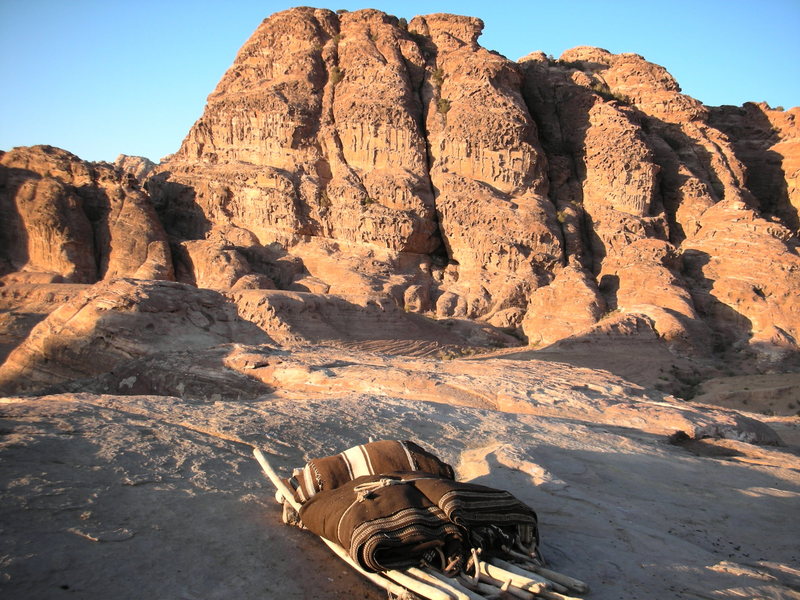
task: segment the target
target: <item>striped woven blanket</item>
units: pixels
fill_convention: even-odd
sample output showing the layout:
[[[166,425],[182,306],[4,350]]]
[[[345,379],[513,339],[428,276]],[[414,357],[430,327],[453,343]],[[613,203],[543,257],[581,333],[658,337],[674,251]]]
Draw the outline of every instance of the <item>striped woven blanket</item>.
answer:
[[[335,455],[311,460],[301,469],[295,469],[292,476],[286,482],[293,491],[296,501],[304,503],[322,490],[332,490],[358,477],[398,471],[420,471],[451,480],[455,477],[452,467],[418,445],[410,441],[383,440],[356,446]]]
[[[458,573],[465,555],[465,540],[461,529],[447,519],[445,513],[412,485],[403,482],[398,476],[369,475],[354,479],[335,489],[318,492],[300,508],[300,517],[304,525],[311,531],[342,546],[361,567],[372,572],[416,566],[425,561],[445,572]]]
[[[536,512],[507,491],[470,483],[434,478],[420,478],[413,482],[417,489],[439,507],[446,515],[449,520],[464,530],[472,547],[481,548],[488,554],[504,546],[514,547],[516,539],[526,546],[538,545],[538,524]]]
[[[536,514],[508,492],[474,484],[459,482],[417,472],[397,472],[360,477],[337,488],[316,493],[300,510],[300,518],[308,529],[342,546],[367,571],[405,568],[426,562],[448,575],[454,575],[465,565],[472,547],[481,547],[489,551],[503,544],[511,544],[521,535],[536,539]]]

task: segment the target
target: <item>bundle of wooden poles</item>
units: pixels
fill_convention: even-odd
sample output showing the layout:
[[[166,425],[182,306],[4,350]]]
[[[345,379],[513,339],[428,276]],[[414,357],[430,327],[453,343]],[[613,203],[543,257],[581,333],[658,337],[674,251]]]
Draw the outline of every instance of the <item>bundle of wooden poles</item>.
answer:
[[[436,570],[425,566],[414,567],[401,570],[390,570],[373,573],[367,571],[354,561],[342,547],[324,538],[320,538],[328,545],[335,554],[366,578],[387,591],[388,595],[403,599],[417,597],[430,600],[482,600],[495,598],[533,600],[576,600],[571,594],[586,594],[589,590],[585,583],[541,566],[534,555],[523,548],[503,548],[505,560],[494,557],[484,559],[475,551],[466,571],[461,571],[456,577],[448,577]],[[259,449],[255,447],[254,454],[267,476],[276,488],[281,499],[299,513],[301,505]]]

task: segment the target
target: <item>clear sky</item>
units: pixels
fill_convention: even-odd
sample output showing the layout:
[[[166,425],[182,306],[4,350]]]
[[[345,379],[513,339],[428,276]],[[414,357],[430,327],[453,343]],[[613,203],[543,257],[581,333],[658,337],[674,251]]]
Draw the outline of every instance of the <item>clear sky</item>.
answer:
[[[119,153],[147,156],[155,161],[177,149],[193,122],[200,116],[206,99],[242,45],[265,17],[300,3],[264,0],[0,0],[0,151],[23,145],[46,144],[62,147],[87,160],[114,160]],[[315,3],[319,7],[354,10],[369,7],[409,19],[418,14],[448,12],[478,16],[486,23],[479,43],[514,60],[537,49],[557,57],[565,50],[582,44],[602,47],[614,52],[635,52],[669,69],[684,91],[709,105],[762,101],[787,108],[800,104],[800,0],[642,0],[416,1],[337,1],[333,4]]]

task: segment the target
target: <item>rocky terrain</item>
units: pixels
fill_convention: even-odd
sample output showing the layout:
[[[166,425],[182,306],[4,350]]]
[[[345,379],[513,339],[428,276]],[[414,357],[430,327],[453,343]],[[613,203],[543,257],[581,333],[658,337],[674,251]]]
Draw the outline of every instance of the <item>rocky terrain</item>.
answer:
[[[0,589],[16,597],[244,597],[381,597],[302,532],[285,528],[249,450],[261,445],[283,469],[375,437],[415,439],[457,466],[460,477],[512,490],[540,512],[545,554],[557,568],[590,582],[593,598],[800,598],[796,514],[800,492],[800,217],[800,108],[777,111],[764,104],[709,107],[684,94],[670,73],[638,56],[579,46],[555,59],[537,51],[515,62],[479,46],[480,19],[435,13],[406,21],[371,9],[349,13],[299,7],[266,18],[240,51],[177,152],[156,163],[122,155],[114,164],[86,162],[64,150],[42,145],[0,152],[0,383],[2,395]]]

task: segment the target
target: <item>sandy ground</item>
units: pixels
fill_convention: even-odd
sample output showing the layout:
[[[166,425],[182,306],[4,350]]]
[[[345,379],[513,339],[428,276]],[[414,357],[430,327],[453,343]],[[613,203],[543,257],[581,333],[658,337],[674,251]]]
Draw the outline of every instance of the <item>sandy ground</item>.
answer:
[[[505,405],[421,401],[400,395],[401,384],[386,385],[403,365],[413,377],[412,365],[424,366],[449,387],[468,375],[474,388],[521,384],[512,377],[503,382],[484,364],[485,382],[472,363],[452,361],[433,373],[435,362],[396,363],[383,382],[369,380],[385,360],[376,358],[360,372],[352,360],[339,363],[347,378],[316,382],[316,392],[283,388],[261,397],[235,401],[148,396],[73,394],[3,400],[0,445],[0,557],[0,594],[10,598],[288,598],[383,598],[386,594],[364,583],[309,533],[282,524],[272,489],[251,454],[252,444],[262,447],[278,468],[301,466],[307,458],[329,454],[374,437],[417,440],[456,466],[459,478],[508,489],[539,512],[544,553],[554,568],[589,582],[593,591],[586,597],[598,600],[673,598],[800,598],[800,512],[800,462],[796,447],[757,446],[734,440],[694,440],[675,446],[662,433],[664,414],[653,424],[643,417],[653,405],[653,394],[599,374],[594,385],[552,386],[551,401],[560,407],[560,413],[534,414]],[[567,377],[568,366],[528,366],[526,397],[553,378],[552,368]],[[622,398],[630,407],[617,421],[598,422],[585,407],[616,403]],[[342,381],[360,377],[348,391]],[[416,386],[426,378],[417,371]]]
[[[693,400],[720,406],[767,415],[790,416],[800,416],[800,373],[787,373],[785,374],[759,375],[746,375],[712,379],[705,382],[700,386],[699,393]]]

